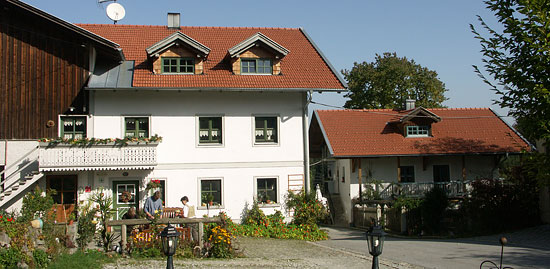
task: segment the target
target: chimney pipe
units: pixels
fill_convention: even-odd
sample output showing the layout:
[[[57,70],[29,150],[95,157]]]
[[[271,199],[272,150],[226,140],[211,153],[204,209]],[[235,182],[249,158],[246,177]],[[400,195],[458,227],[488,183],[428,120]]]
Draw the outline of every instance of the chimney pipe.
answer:
[[[167,18],[168,16],[168,22],[167,27],[170,29],[180,29],[180,13],[168,13]]]
[[[410,110],[415,109],[415,99],[406,99],[405,104],[405,108],[406,110]]]

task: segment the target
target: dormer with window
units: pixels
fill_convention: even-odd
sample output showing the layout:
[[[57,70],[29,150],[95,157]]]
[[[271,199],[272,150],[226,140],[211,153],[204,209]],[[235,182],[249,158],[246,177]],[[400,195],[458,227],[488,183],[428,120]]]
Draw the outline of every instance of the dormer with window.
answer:
[[[440,117],[426,109],[421,107],[419,107],[412,110],[408,113],[399,119],[399,125],[405,137],[432,137],[431,128],[432,124],[441,121]]]
[[[271,39],[259,32],[231,48],[228,51],[231,58],[231,64],[233,73],[237,75],[279,75],[282,73],[281,68],[281,59],[289,53],[288,50]]]
[[[151,59],[153,63],[153,74],[204,74],[204,61],[210,52],[210,49],[199,42],[184,34],[178,31],[146,49],[149,59]]]

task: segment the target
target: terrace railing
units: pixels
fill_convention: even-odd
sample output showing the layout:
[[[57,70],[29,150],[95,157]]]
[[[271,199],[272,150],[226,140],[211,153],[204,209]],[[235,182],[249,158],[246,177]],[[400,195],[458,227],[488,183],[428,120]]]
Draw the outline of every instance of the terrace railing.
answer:
[[[470,181],[451,181],[447,182],[429,182],[407,183],[398,183],[390,184],[380,192],[380,195],[383,200],[388,200],[394,197],[400,196],[411,197],[422,197],[429,191],[436,187],[444,190],[449,198],[458,198],[463,197],[467,194],[470,189]]]

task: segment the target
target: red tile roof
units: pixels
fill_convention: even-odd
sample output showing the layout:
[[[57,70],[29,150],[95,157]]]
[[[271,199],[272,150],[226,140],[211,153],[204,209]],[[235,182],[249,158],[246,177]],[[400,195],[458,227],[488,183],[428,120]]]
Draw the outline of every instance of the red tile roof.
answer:
[[[296,88],[343,89],[345,88],[301,30],[297,28],[251,28],[221,27],[182,27],[180,31],[211,49],[210,56],[205,64],[205,75],[156,75],[152,73],[152,64],[147,61],[147,54],[145,49],[167,37],[179,30],[169,29],[165,26],[115,25],[79,24],[78,26],[119,44],[128,60],[135,60],[135,69],[133,83],[133,87],[166,87],[185,88],[189,87],[240,88]],[[291,52],[281,60],[282,75],[267,76],[261,75],[233,75],[228,57],[228,49],[248,38],[259,31],[287,49]]]
[[[318,120],[324,132],[335,157],[360,156],[385,156],[463,154],[517,153],[523,150],[530,150],[530,146],[512,129],[491,110],[487,108],[464,108],[454,109],[438,108],[440,109],[427,109],[441,117],[442,121],[432,124],[432,137],[405,137],[397,128],[396,121],[408,112],[387,109],[369,110],[323,110],[317,111],[314,120]]]

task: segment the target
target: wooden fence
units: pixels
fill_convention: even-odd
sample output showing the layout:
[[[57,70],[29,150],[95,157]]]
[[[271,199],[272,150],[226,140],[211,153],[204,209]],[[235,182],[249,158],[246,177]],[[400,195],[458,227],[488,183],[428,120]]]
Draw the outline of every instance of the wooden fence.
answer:
[[[221,217],[212,217],[210,218],[164,218],[160,219],[155,223],[160,224],[198,224],[198,240],[199,246],[203,247],[203,240],[204,228],[202,224],[207,223],[221,223]],[[107,222],[107,226],[121,226],[121,243],[122,251],[125,251],[127,244],[127,226],[132,225],[143,225],[150,224],[153,222],[147,219],[125,219],[123,220],[111,220]]]

